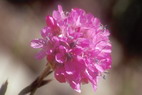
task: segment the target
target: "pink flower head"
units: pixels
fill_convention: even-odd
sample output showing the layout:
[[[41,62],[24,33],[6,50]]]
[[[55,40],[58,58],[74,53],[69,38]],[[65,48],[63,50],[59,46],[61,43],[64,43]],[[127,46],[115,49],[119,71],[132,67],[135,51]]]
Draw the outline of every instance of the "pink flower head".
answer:
[[[76,8],[71,10],[71,12],[65,13],[63,11],[61,6],[58,6],[58,10],[53,12],[52,16],[47,16],[46,19],[47,26],[41,30],[41,34],[42,38],[40,39],[36,39],[31,42],[31,46],[34,48],[41,48],[41,51],[37,54],[36,58],[41,59],[46,56],[48,62],[55,72],[54,73],[56,79],[61,83],[68,82],[72,88],[78,92],[81,92],[80,87],[82,83],[86,83],[90,82],[95,90],[96,90],[97,82],[99,77],[102,76],[103,72],[111,68],[111,46],[109,38],[109,31],[101,24],[99,19],[95,17],[91,14],[87,14],[84,10]]]

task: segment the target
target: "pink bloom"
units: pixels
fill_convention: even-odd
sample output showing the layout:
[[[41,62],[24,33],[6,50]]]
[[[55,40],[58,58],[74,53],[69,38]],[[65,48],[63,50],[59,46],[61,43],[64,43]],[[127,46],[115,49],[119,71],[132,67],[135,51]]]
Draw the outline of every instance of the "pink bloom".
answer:
[[[58,10],[53,12],[52,16],[47,16],[46,19],[47,26],[41,30],[41,34],[42,38],[40,39],[36,39],[31,42],[31,46],[34,48],[41,48],[41,51],[37,54],[36,58],[41,59],[46,56],[48,62],[51,66],[55,72],[54,73],[56,79],[61,83],[68,82],[72,88],[78,92],[81,92],[80,87],[82,83],[86,83],[91,82],[92,86],[93,86],[94,90],[96,90],[97,82],[99,77],[102,76],[103,72],[111,68],[111,45],[109,39],[109,31],[101,24],[99,19],[95,17],[91,14],[87,14],[84,10],[76,8],[77,9],[73,9],[68,13],[64,13],[61,6],[58,6]]]

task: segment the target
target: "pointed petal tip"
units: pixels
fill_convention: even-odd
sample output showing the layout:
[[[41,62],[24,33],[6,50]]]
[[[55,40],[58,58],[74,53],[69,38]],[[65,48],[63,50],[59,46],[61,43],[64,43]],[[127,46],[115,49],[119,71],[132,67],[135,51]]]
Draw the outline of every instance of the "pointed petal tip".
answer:
[[[58,10],[62,10],[62,6],[60,5],[58,5]]]
[[[31,47],[34,48],[42,48],[43,46],[43,40],[41,39],[34,39],[36,40],[32,40],[30,44]]]
[[[81,93],[81,90],[79,89],[75,89],[75,91],[78,91],[76,92]]]

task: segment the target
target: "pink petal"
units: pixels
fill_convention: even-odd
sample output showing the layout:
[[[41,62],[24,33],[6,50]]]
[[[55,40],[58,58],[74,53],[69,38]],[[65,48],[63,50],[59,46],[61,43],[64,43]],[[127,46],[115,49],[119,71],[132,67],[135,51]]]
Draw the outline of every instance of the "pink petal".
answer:
[[[97,71],[104,72],[104,70],[100,65],[96,64],[95,63],[95,67],[99,70]]]
[[[72,49],[71,50],[70,52],[74,55],[80,55],[82,53],[83,49],[84,48],[78,47],[76,47]]]
[[[60,5],[58,5],[58,10],[61,16],[61,18],[65,18],[64,11],[63,13],[62,6]]]
[[[31,43],[31,47],[36,48],[42,48],[44,45],[44,40],[42,39],[34,39],[36,40],[32,40]]]
[[[76,68],[75,63],[74,61],[70,61],[66,63],[65,64],[65,69],[67,74],[71,75],[75,73],[76,72]]]
[[[61,53],[57,53],[59,54],[56,54],[55,59],[58,63],[62,63],[63,64],[67,59],[65,55]]]
[[[60,82],[62,82],[60,83],[66,82],[64,74],[64,68],[63,67],[60,67],[56,68],[56,69],[54,73],[55,78]]]
[[[81,80],[80,73],[79,71],[71,71],[71,67],[70,70],[67,71],[67,68],[65,68],[66,73],[65,74],[66,81],[67,81],[74,90],[80,93],[81,92],[80,87]],[[73,70],[73,69],[72,68],[72,70]]]
[[[56,25],[57,27],[57,24],[54,18],[50,16],[47,16],[46,18],[46,22],[49,27],[54,28]]]
[[[80,84],[81,83],[78,83],[72,80],[73,81],[69,81],[70,86],[76,91],[80,93],[81,93]]]
[[[84,62],[81,58],[77,57],[77,59],[72,59],[64,64],[65,69],[67,74],[71,75],[77,73],[79,73],[80,71],[80,73],[84,71],[85,70],[85,66]]]
[[[86,70],[86,73],[85,71],[87,78],[88,76],[88,79],[91,83],[94,89],[94,91],[96,91],[97,85],[97,81],[96,80],[97,74],[94,72],[89,71],[91,70]]]
[[[46,56],[46,52],[43,50],[41,50],[41,51],[37,53],[35,57],[40,60]]]
[[[50,64],[51,63],[55,61],[55,56],[52,54],[48,54],[47,56],[47,60]]]
[[[51,37],[52,31],[51,33],[51,28],[47,27],[43,28],[41,31],[41,35],[43,38],[47,37]]]
[[[57,11],[53,11],[53,14],[52,14],[55,20],[57,20],[61,19],[60,13]]]
[[[68,51],[68,49],[64,46],[60,45],[59,48],[59,52],[63,54],[67,53]]]
[[[77,40],[77,44],[82,47],[89,47],[90,40],[89,42],[89,40],[84,38],[81,38]]]

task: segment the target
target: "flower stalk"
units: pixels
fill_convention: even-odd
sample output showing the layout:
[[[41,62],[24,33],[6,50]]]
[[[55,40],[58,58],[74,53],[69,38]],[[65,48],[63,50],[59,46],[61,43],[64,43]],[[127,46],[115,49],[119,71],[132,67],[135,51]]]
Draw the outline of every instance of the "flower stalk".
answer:
[[[37,89],[45,85],[46,84],[48,84],[51,80],[52,79],[44,80],[48,75],[50,75],[52,72],[51,67],[48,65],[46,65],[46,67],[43,71],[35,80],[36,81],[34,81],[28,86],[23,89],[18,95],[24,95],[28,93],[30,93],[30,95],[34,95]]]

